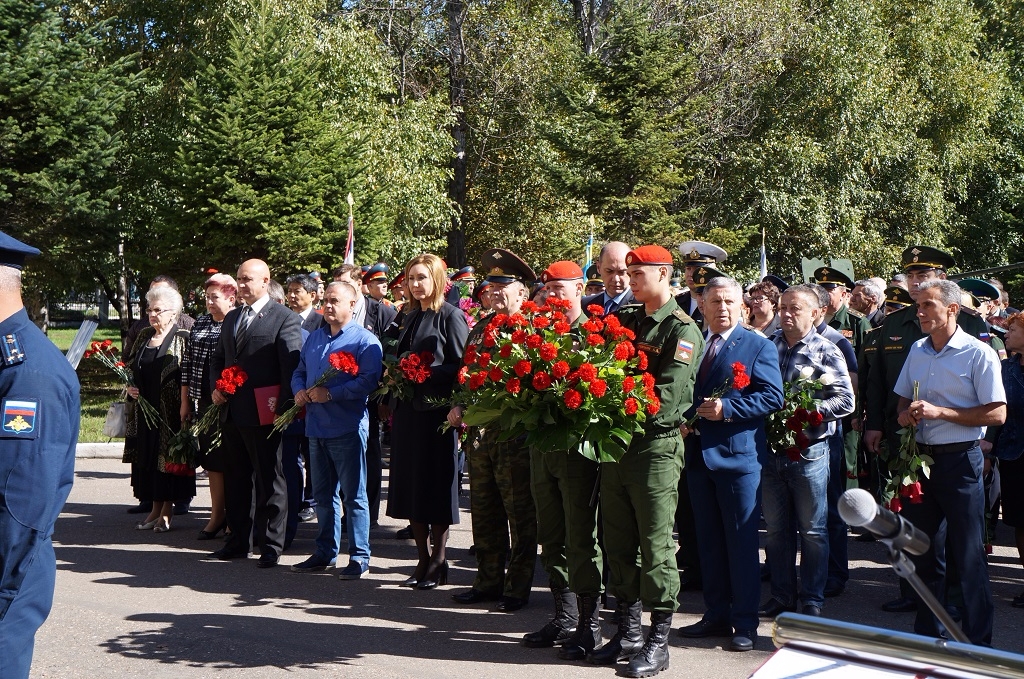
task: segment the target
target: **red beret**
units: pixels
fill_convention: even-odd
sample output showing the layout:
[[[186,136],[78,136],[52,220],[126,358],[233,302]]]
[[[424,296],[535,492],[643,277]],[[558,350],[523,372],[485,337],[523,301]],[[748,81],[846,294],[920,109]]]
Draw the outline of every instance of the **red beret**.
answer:
[[[583,279],[584,275],[581,267],[574,262],[570,261],[555,261],[541,274],[541,281],[545,283],[551,281],[574,280]]]
[[[658,265],[673,266],[672,254],[666,249],[660,246],[654,245],[646,245],[634,249],[627,253],[625,261],[627,265]]]

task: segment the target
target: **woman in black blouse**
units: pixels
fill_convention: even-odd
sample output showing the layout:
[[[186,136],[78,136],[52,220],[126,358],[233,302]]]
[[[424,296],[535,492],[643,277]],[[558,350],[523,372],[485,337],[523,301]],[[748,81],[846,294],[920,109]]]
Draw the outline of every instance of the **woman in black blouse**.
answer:
[[[182,364],[181,379],[181,418],[183,422],[202,415],[212,404],[209,386],[210,359],[220,337],[222,323],[227,312],[235,306],[237,290],[236,282],[231,276],[218,273],[210,277],[204,284],[206,308],[208,312],[197,319],[190,333],[189,349]],[[212,540],[226,525],[223,453],[219,447],[212,447],[210,435],[202,435],[200,439],[200,450],[197,462],[207,471],[211,498],[211,515],[204,529],[199,532],[198,540]]]
[[[410,521],[419,554],[415,573],[402,585],[428,590],[447,581],[446,543],[450,524],[459,523],[456,432],[451,430],[441,433],[449,408],[446,401],[451,395],[468,335],[467,324],[462,310],[444,302],[446,275],[444,263],[434,254],[424,254],[411,259],[405,269],[405,283],[410,294],[398,332],[397,344],[389,351],[395,355],[429,352],[433,355],[430,376],[424,383],[416,385],[409,401],[393,399],[392,445],[387,516]]]

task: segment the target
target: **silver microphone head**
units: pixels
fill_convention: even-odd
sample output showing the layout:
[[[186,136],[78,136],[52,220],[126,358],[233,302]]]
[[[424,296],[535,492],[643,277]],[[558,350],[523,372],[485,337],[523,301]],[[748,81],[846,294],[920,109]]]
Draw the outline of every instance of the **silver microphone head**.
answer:
[[[852,526],[859,527],[869,524],[876,516],[878,511],[878,505],[872,495],[864,489],[855,488],[848,490],[841,495],[837,503],[838,511],[843,521]]]

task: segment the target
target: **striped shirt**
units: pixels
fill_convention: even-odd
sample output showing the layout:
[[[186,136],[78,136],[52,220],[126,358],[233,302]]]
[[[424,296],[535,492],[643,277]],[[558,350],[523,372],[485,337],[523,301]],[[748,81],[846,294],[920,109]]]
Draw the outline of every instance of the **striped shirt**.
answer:
[[[910,350],[894,389],[899,396],[913,400],[913,381],[919,382],[919,399],[937,406],[955,409],[965,409],[993,403],[1007,403],[998,355],[990,346],[971,336],[959,327],[941,351],[936,352],[929,336],[915,342]],[[978,440],[984,437],[987,428],[966,426],[939,419],[921,421],[918,426],[918,442],[928,445],[940,445]]]
[[[190,339],[187,350],[183,358],[181,368],[181,384],[188,387],[188,397],[195,403],[210,397],[208,374],[211,356],[219,341],[222,327],[222,322],[215,321],[208,312],[198,318],[190,331]]]

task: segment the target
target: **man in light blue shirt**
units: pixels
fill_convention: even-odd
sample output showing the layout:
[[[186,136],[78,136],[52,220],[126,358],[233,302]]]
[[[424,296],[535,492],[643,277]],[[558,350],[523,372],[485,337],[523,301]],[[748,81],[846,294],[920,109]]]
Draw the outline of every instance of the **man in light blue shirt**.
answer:
[[[359,293],[348,282],[333,282],[326,288],[323,306],[325,324],[309,336],[302,348],[299,364],[291,379],[296,404],[306,406],[306,433],[309,438],[314,496],[319,527],[315,554],[291,569],[297,572],[321,571],[335,564],[340,544],[341,524],[340,508],[343,496],[348,526],[350,563],[339,574],[340,580],[358,579],[368,569],[370,556],[369,539],[369,512],[366,489],[366,449],[369,424],[366,404],[369,394],[376,389],[382,370],[382,347],[375,335],[351,320]],[[346,352],[354,357],[359,369],[355,375],[340,371],[322,386],[313,386],[316,380],[331,367],[330,356],[338,352]]]
[[[901,510],[905,517],[934,540],[944,519],[948,525],[947,555],[958,567],[964,602],[962,629],[973,644],[991,645],[994,611],[984,549],[985,498],[982,475],[983,457],[979,443],[987,427],[1004,423],[1006,415],[1006,399],[998,356],[991,347],[964,332],[957,324],[961,292],[953,281],[937,280],[920,284],[917,299],[917,317],[926,336],[912,346],[894,389],[900,397],[897,409],[900,426],[917,428],[918,454],[931,458],[930,476],[920,475],[922,495],[919,502],[906,501]],[[917,573],[941,600],[944,589],[944,577],[932,549],[924,556],[912,557]],[[921,635],[940,636],[939,622],[920,601],[914,630]],[[914,383],[920,386],[915,396]]]

